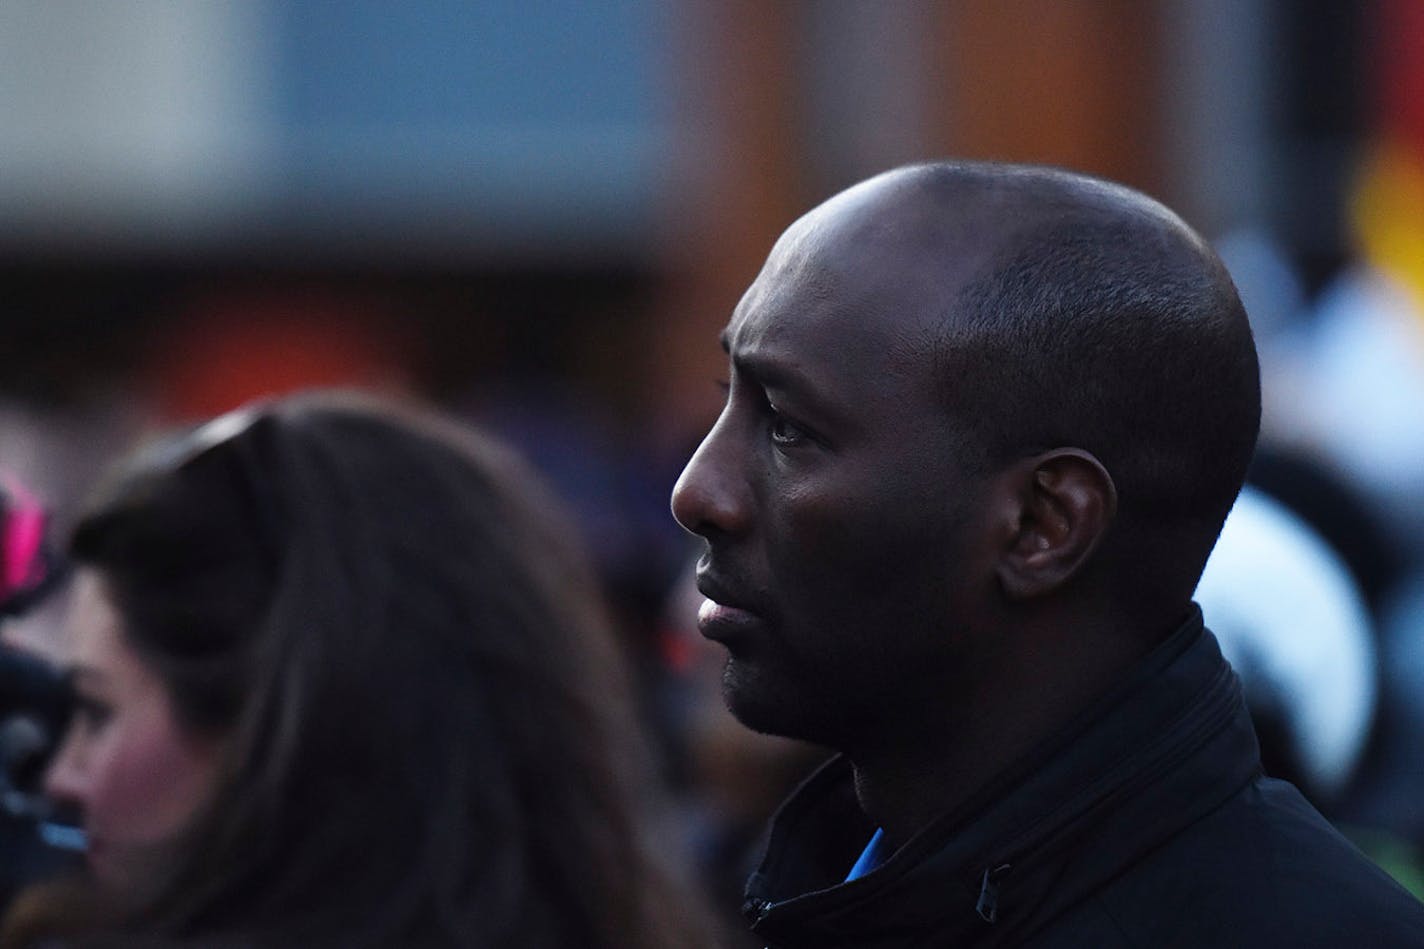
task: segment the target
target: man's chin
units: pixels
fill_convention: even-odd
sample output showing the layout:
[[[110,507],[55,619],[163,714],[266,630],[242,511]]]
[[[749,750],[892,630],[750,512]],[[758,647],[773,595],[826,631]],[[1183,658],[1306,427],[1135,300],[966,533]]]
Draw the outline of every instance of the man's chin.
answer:
[[[816,728],[815,715],[809,713],[816,703],[807,701],[807,696],[792,683],[767,675],[763,667],[730,657],[723,672],[722,688],[724,701],[731,714],[744,726],[759,733],[822,744],[824,727]]]

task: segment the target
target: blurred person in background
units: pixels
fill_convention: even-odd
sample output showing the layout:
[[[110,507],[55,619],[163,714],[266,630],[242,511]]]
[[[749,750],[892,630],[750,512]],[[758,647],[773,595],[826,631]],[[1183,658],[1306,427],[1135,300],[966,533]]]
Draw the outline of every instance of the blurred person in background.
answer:
[[[69,692],[63,676],[50,662],[26,649],[20,630],[49,620],[61,598],[48,595],[58,588],[66,571],[49,544],[49,514],[27,487],[8,472],[0,471],[0,916],[19,890],[31,881],[73,866],[73,851],[51,846],[44,833],[55,828],[44,822],[48,809],[36,789],[56,736],[63,731],[70,711]]]
[[[804,215],[779,240],[721,336],[731,364],[725,407],[672,493],[676,519],[707,543],[697,574],[702,634],[727,647],[723,697],[747,727],[819,743],[841,752],[781,806],[743,906],[754,931],[775,949],[837,946],[1424,945],[1424,908],[1346,840],[1289,784],[1265,777],[1242,690],[1191,596],[1248,468],[1261,416],[1258,365],[1247,317],[1220,259],[1176,214],[1141,194],[1107,182],[1049,168],[950,162],[900,168],[853,186]]]
[[[493,443],[431,415],[350,396],[310,395],[249,407],[138,451],[105,481],[72,536],[75,719],[46,776],[55,801],[77,809],[88,837],[87,877],[31,889],[6,919],[4,945],[668,947],[705,945],[700,912],[649,835],[656,810],[618,665],[590,575],[555,508],[516,458]]]
[[[1193,594],[1229,663],[1240,676],[1262,750],[1266,773],[1289,780],[1328,816],[1341,801],[1359,767],[1377,707],[1380,676],[1372,618],[1363,595],[1345,563],[1310,525],[1268,494],[1248,485],[1236,500]]]
[[[1374,618],[1346,560],[1308,522],[1272,496],[1248,485],[1234,506],[1194,593],[1227,659],[1240,676],[1257,735],[1265,773],[1289,780],[1373,859],[1417,897],[1424,899],[1424,865],[1409,835],[1395,825],[1352,807],[1371,740],[1376,740],[1381,691],[1392,671],[1380,669]]]

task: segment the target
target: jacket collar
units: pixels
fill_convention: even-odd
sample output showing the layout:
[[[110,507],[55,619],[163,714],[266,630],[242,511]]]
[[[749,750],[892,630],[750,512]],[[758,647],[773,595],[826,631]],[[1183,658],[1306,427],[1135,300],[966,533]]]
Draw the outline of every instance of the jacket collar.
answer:
[[[1142,661],[1126,681],[964,805],[930,825],[873,872],[851,882],[840,882],[874,829],[856,804],[850,762],[838,756],[809,778],[774,818],[766,856],[748,883],[745,909],[755,931],[774,945],[889,947],[929,933],[986,946],[1027,934],[1188,824],[1219,805],[1259,772],[1259,752],[1237,680],[1194,606],[1189,620]]]

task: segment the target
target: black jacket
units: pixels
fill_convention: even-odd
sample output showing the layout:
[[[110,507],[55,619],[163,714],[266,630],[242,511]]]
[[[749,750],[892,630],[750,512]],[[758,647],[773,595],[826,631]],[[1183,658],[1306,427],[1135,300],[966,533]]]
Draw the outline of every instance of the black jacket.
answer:
[[[850,883],[841,882],[875,829],[857,807],[849,761],[834,759],[809,779],[777,813],[762,867],[749,880],[745,910],[754,930],[772,949],[1007,946],[1059,947],[1424,946],[1424,906],[1398,886],[1330,826],[1291,785],[1262,776],[1255,736],[1234,674],[1196,611],[1191,620],[1146,659],[1127,682],[967,804],[924,830],[873,872]]]

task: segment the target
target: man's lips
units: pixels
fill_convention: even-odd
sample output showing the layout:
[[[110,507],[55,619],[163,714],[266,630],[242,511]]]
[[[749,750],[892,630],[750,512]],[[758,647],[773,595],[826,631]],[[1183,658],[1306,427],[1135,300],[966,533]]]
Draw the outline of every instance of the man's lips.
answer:
[[[742,641],[764,627],[764,622],[760,616],[747,610],[722,604],[709,599],[703,601],[698,614],[698,626],[701,633],[707,639],[726,645]]]
[[[755,631],[764,626],[766,621],[762,612],[730,591],[727,586],[708,574],[699,574],[697,581],[698,590],[706,597],[698,611],[698,628],[706,638],[720,642],[725,642]]]

